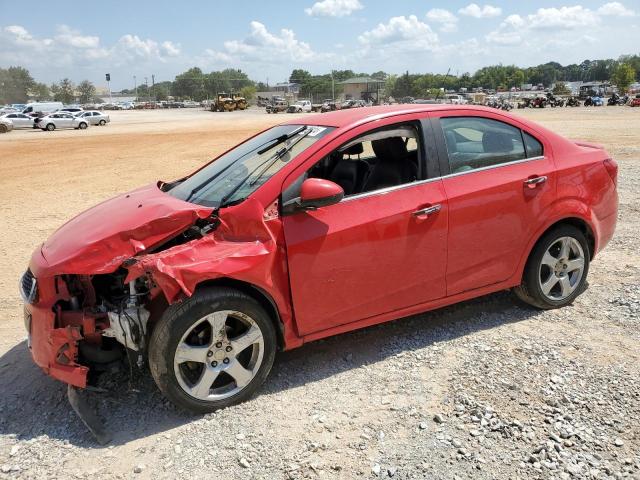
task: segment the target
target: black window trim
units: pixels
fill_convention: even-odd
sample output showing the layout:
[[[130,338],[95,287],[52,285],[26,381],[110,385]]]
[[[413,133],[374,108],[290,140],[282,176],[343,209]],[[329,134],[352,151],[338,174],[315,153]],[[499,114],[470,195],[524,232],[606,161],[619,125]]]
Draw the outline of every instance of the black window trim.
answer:
[[[343,203],[376,195],[381,195],[390,192],[431,182],[436,179],[428,177],[433,166],[429,166],[427,151],[429,148],[431,156],[436,153],[433,150],[432,136],[433,132],[429,129],[424,129],[424,123],[428,121],[428,117],[418,119],[406,120],[372,129],[354,138],[362,137],[374,132],[381,130],[387,130],[399,125],[408,124],[412,125],[417,131],[418,151],[418,180],[408,183],[401,184],[352,195],[344,197],[339,203]],[[338,150],[343,146],[355,139],[351,138],[332,151]]]
[[[541,160],[547,158],[544,154],[544,144],[534,135],[513,124],[488,117],[477,115],[444,115],[440,117],[431,117],[431,122],[435,137],[438,154],[441,176],[440,178],[447,178],[470,174],[477,172],[514,165],[531,161]],[[503,123],[519,130],[521,135],[525,155],[527,155],[526,145],[524,142],[524,137],[523,133],[529,134],[543,146],[543,155],[521,159],[460,172],[455,173],[451,173],[450,169],[448,153],[445,137],[440,118],[451,118],[453,117],[459,118],[464,117],[481,118],[495,121]]]

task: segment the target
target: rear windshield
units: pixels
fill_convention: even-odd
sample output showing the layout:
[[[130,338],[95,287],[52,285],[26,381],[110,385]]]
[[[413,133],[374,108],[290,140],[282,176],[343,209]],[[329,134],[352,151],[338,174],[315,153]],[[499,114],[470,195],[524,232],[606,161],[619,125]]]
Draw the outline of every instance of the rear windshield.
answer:
[[[317,126],[285,125],[274,127],[250,139],[224,154],[208,165],[168,190],[167,193],[179,199],[204,206],[217,208],[239,203],[256,190],[291,160],[329,133],[334,128]]]

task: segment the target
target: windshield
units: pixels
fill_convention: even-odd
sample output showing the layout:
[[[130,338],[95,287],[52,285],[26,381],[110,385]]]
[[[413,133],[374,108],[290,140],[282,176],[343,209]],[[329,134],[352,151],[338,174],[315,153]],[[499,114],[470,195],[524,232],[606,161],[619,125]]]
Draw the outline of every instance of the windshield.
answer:
[[[327,127],[292,125],[274,127],[239,145],[202,169],[170,189],[167,193],[182,200],[209,207],[215,208],[240,202],[256,190],[292,159],[308,148],[334,128]]]

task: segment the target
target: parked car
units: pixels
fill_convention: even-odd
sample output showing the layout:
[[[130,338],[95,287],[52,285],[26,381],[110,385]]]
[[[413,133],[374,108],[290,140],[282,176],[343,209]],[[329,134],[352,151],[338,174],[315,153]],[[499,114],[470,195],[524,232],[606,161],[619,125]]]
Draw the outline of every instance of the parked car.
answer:
[[[357,100],[352,99],[344,101],[341,105],[341,109],[361,108],[366,106],[366,103],[362,100]]]
[[[54,112],[63,108],[62,102],[34,102],[26,105],[26,106],[22,111],[22,113],[30,115],[37,114],[46,114]]]
[[[58,112],[64,112],[74,114],[84,111],[84,109],[76,106],[77,107],[65,107],[58,110]]]
[[[75,115],[76,118],[82,118],[88,121],[89,125],[96,125],[103,126],[110,122],[110,117],[108,114],[98,111],[92,110],[94,111],[83,111],[76,114]]]
[[[35,118],[36,127],[43,130],[52,131],[59,128],[64,128],[85,129],[89,126],[89,122],[85,119],[76,117],[70,113],[59,112],[57,113],[53,113],[40,118]]]
[[[153,183],[105,201],[64,224],[35,250],[20,282],[32,359],[51,376],[76,388],[85,388],[96,373],[128,362],[127,350],[145,359],[159,388],[176,406],[204,413],[241,402],[254,393],[267,378],[277,350],[293,349],[311,341],[441,307],[507,289],[537,309],[566,307],[585,291],[589,266],[613,236],[617,215],[617,164],[601,146],[567,139],[527,119],[485,107],[442,105],[402,105],[343,110],[310,116],[267,129],[178,181]]]
[[[0,133],[8,133],[8,132],[13,130],[14,126],[11,120],[9,119],[4,118],[0,118]]]
[[[1,115],[0,114],[0,118],[7,119],[11,121],[15,129],[22,128],[33,128],[34,124],[34,118],[31,117],[25,114],[19,113],[8,113]]]
[[[308,100],[299,100],[287,108],[287,113],[294,113],[311,112],[312,108],[312,103]]]
[[[266,112],[270,114],[273,113],[277,113],[286,111],[288,107],[288,103],[286,101],[282,100],[275,100],[277,101],[273,101],[266,106]]]

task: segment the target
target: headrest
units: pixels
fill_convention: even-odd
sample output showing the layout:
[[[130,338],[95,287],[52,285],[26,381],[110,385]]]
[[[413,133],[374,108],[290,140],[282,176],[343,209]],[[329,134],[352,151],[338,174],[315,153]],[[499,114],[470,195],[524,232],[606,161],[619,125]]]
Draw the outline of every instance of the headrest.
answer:
[[[482,141],[485,154],[486,153],[502,153],[511,152],[513,149],[513,144],[511,138],[508,134],[498,132],[488,131],[483,134]]]
[[[382,139],[371,141],[373,150],[377,158],[384,161],[394,161],[400,158],[406,157],[407,153],[407,149],[404,140],[400,137],[390,137]]]
[[[363,147],[362,143],[357,143],[340,152],[344,155],[358,155],[362,154],[364,150]]]

